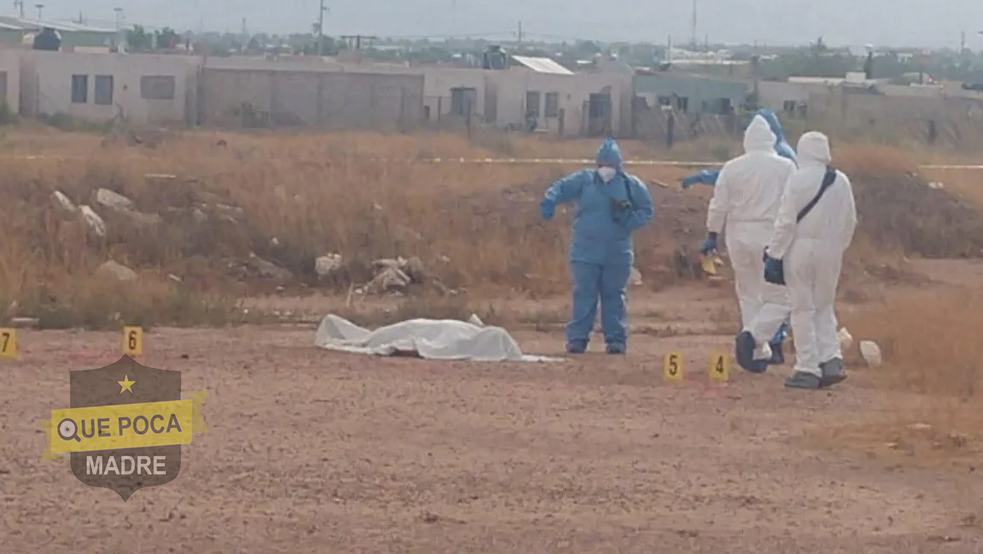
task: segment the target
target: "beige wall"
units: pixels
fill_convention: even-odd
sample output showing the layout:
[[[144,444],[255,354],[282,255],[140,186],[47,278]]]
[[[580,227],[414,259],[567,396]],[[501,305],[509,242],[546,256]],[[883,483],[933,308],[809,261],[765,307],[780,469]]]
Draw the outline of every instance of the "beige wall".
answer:
[[[235,126],[268,125],[286,126],[313,125],[328,128],[349,128],[360,127],[385,129],[422,122],[424,76],[342,71],[215,69],[210,62],[201,75],[201,98],[199,123],[206,125]]]
[[[786,82],[764,81],[759,81],[758,86],[759,102],[760,106],[778,112],[783,111],[785,101],[805,102],[808,103],[810,96],[810,89],[817,89],[815,85],[806,85]]]
[[[169,124],[190,122],[194,103],[198,57],[27,51],[20,53],[21,83],[21,113],[29,115],[65,113],[79,119],[95,122],[104,122],[120,115],[137,124]],[[96,75],[112,77],[112,105],[96,104]],[[144,79],[150,77],[173,78],[173,95],[153,97],[150,82],[144,83]],[[85,102],[73,102],[73,75],[88,75]]]
[[[503,71],[487,72],[488,79],[494,82],[495,95],[497,104],[496,126],[503,128],[509,125],[521,128],[525,121],[526,94],[529,90],[541,92],[539,126],[553,133],[559,132],[560,123],[558,118],[543,118],[546,93],[559,93],[559,108],[564,112],[563,131],[564,136],[577,136],[585,133],[585,107],[591,94],[609,92],[612,100],[612,131],[615,136],[622,137],[630,134],[632,85],[630,77],[617,74],[590,74],[560,75],[540,73],[522,68],[513,68]]]
[[[0,83],[5,83],[5,94],[1,85],[0,88],[0,96],[6,102],[9,109],[14,113],[18,113],[20,108],[20,77],[21,73],[20,64],[19,51],[10,49],[0,49],[0,73],[5,74],[0,79]]]

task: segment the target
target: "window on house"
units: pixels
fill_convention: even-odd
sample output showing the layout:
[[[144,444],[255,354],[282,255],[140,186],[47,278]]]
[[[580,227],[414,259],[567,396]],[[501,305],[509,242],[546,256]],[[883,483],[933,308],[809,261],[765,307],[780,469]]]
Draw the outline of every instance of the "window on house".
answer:
[[[539,117],[540,113],[540,92],[536,91],[528,91],[526,97],[526,108],[525,113],[526,117]]]
[[[88,101],[88,75],[72,75],[71,82],[71,103],[84,104]]]
[[[783,102],[783,112],[794,112],[796,108],[797,102],[794,100],[787,100]]]
[[[140,83],[141,91],[141,98],[149,100],[174,100],[176,91],[176,80],[174,76],[143,76]]]
[[[549,118],[554,118],[559,116],[559,94],[556,92],[551,92],[545,94],[544,117]]]
[[[477,92],[475,88],[461,87],[451,88],[451,106],[450,115],[465,116],[473,113],[477,102]]]
[[[109,75],[96,75],[94,83],[94,103],[97,105],[113,105],[113,91],[114,85],[113,80],[113,76]]]
[[[657,97],[658,104],[661,106],[671,106],[672,102],[671,97],[667,96],[661,96],[661,95]]]
[[[677,97],[676,101],[677,105],[676,108],[680,111],[684,113],[688,111],[688,97]]]

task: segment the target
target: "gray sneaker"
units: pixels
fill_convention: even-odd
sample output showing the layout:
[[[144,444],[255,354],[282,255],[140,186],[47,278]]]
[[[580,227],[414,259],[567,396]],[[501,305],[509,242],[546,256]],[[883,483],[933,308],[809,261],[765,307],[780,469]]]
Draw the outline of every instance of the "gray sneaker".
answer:
[[[821,379],[818,377],[810,373],[796,371],[789,377],[784,380],[784,386],[787,388],[792,388],[812,390],[817,390],[821,388]]]
[[[820,368],[822,372],[821,386],[824,388],[833,386],[847,380],[847,374],[845,371],[842,358],[835,358],[826,362],[820,364]]]

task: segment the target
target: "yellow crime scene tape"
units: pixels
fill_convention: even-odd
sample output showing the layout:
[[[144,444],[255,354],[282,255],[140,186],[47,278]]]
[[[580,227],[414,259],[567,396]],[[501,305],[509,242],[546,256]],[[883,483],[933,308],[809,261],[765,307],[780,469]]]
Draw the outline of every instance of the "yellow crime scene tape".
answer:
[[[439,164],[443,163],[474,164],[527,165],[594,165],[596,161],[590,158],[487,158],[437,157],[435,158],[364,158],[365,161],[381,163],[428,163]],[[721,167],[724,162],[698,161],[651,160],[625,160],[625,166],[651,166],[674,167]],[[71,156],[53,155],[8,155],[0,155],[0,160],[12,159],[17,160],[86,160],[88,156],[75,155]],[[916,166],[923,170],[983,170],[983,165],[939,164],[928,164]],[[173,178],[173,175],[146,175],[150,177]]]

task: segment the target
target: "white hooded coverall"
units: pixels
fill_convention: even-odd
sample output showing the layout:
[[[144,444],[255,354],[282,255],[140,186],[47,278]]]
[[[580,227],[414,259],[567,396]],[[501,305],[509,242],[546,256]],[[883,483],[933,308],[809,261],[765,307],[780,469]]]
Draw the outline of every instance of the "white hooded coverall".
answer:
[[[786,183],[796,167],[793,162],[775,153],[774,147],[776,138],[765,119],[759,115],[753,118],[744,135],[745,154],[726,163],[720,172],[708,210],[707,225],[709,232],[720,233],[726,224],[725,241],[735,276],[735,286],[741,314],[742,329],[752,332],[757,344],[767,347],[767,343],[787,318],[789,309],[786,288],[770,284],[764,280],[763,253],[771,237]],[[756,357],[770,356],[770,352],[757,353]]]
[[[820,364],[843,358],[837,338],[837,319],[835,313],[835,299],[844,253],[851,243],[857,223],[855,201],[850,181],[841,171],[836,171],[836,178],[810,212],[797,224],[797,215],[818,193],[831,157],[828,138],[820,132],[807,132],[800,138],[797,149],[799,168],[788,181],[768,251],[770,257],[784,260],[784,271],[791,307],[791,326],[796,355],[795,371],[809,373],[821,377]]]

